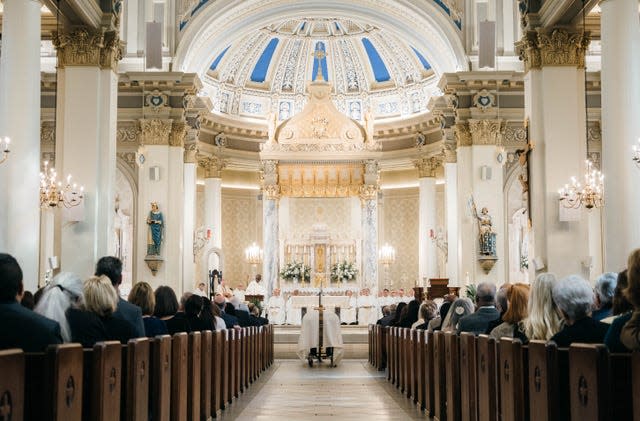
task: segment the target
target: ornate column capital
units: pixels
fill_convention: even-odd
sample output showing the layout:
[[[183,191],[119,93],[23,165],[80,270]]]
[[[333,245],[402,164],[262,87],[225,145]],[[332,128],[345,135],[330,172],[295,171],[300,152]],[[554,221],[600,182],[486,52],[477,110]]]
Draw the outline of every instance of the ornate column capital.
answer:
[[[188,142],[190,143],[185,143],[184,150],[184,163],[193,163],[198,164],[197,153],[198,153],[197,142]]]
[[[278,160],[265,160],[261,162],[262,168],[260,175],[262,190],[265,199],[272,200],[277,200],[280,196],[280,187],[278,183]]]
[[[561,28],[556,28],[548,32],[544,32],[539,27],[537,31],[528,31],[524,33],[522,39],[516,43],[516,50],[520,58],[525,63],[525,73],[532,69],[539,69],[545,66],[571,66],[581,69],[585,68],[585,54],[590,42],[590,33],[571,32]]]
[[[226,161],[218,156],[214,155],[203,158],[198,161],[199,166],[203,168],[205,172],[205,178],[222,178],[222,171],[226,166]]]
[[[140,119],[141,137],[141,143],[145,145],[169,145],[169,139],[172,129],[172,119]]]
[[[425,155],[413,161],[414,164],[418,170],[419,178],[431,177],[435,177],[437,169],[442,163],[443,159],[442,155],[428,156]]]
[[[187,131],[187,126],[184,121],[174,120],[172,124],[171,131],[169,139],[169,145],[175,147],[183,147],[184,145],[185,138]]]
[[[63,68],[70,66],[94,66],[116,70],[118,63],[122,58],[123,54],[123,44],[120,39],[117,31],[92,31],[85,28],[78,28],[68,33],[63,33],[55,31],[52,34],[52,42],[57,51],[58,63],[58,67]]]
[[[457,163],[457,143],[455,137],[451,138],[453,139],[445,138],[443,143],[443,147],[442,151],[443,159],[444,163]]]
[[[501,137],[504,126],[504,121],[501,119],[486,119],[480,120],[470,119],[468,122],[473,145],[496,145],[501,144]]]
[[[457,145],[457,147],[471,146],[473,142],[472,141],[471,133],[469,128],[469,124],[466,122],[457,122],[454,127],[454,134]]]

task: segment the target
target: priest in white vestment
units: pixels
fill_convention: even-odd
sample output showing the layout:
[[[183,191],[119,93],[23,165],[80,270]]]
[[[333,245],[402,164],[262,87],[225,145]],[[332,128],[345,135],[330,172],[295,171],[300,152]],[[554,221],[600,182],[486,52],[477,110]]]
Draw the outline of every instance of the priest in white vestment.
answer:
[[[223,279],[221,279],[219,284],[216,287],[215,293],[218,294],[218,293],[225,297],[225,299],[230,299],[233,295],[233,291],[226,285],[226,281]]]
[[[353,292],[347,289],[346,294],[349,298],[349,304],[345,307],[341,307],[340,312],[340,318],[341,322],[348,325],[352,324],[356,324],[357,319],[356,314],[357,316],[357,299],[353,296]]]
[[[250,282],[246,290],[246,295],[260,295],[265,296],[267,295],[266,290],[261,282],[261,275],[257,274],[254,280]]]
[[[310,309],[305,315],[302,321],[300,337],[298,343],[298,355],[303,361],[307,362],[309,358],[313,357],[312,348],[317,352],[319,344],[319,311],[316,309]],[[323,336],[322,351],[326,353],[328,348],[333,348],[333,364],[337,365],[340,361],[343,355],[343,342],[339,318],[334,312],[327,308],[323,310]]]
[[[301,325],[302,313],[301,315],[302,309],[300,308],[293,308],[292,303],[292,297],[297,296],[299,294],[298,290],[294,290],[291,295],[287,301],[286,308],[286,324],[291,325]]]
[[[369,290],[365,288],[361,290],[361,293],[357,300],[358,314],[358,325],[376,324],[377,320],[378,311],[377,306],[377,297],[371,297],[369,294]]]
[[[244,286],[241,284],[240,283],[233,291],[233,297],[238,297],[239,301],[243,303],[247,300],[245,300],[245,295]],[[233,298],[229,298],[230,300]]]
[[[285,303],[283,298],[280,294],[280,290],[276,288],[273,292],[273,294],[270,298],[266,306],[266,311],[268,320],[270,324],[279,325],[285,324],[286,318],[285,307]]]

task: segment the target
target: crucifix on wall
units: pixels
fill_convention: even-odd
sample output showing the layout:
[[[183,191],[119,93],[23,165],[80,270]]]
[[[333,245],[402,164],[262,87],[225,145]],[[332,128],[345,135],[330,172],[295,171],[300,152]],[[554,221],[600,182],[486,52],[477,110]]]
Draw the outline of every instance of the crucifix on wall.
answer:
[[[524,149],[517,149],[515,153],[518,159],[518,163],[524,170],[518,177],[523,189],[523,194],[526,194],[527,200],[527,209],[530,225],[532,220],[531,209],[530,177],[530,168],[529,161],[530,155],[536,145],[530,140],[528,117],[524,122],[525,138],[526,144]]]

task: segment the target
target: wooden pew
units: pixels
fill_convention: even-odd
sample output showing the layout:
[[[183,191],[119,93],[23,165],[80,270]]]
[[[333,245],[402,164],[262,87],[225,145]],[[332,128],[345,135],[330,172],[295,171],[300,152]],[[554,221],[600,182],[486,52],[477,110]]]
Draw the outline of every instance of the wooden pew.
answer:
[[[460,388],[461,414],[461,419],[467,421],[477,421],[478,417],[477,408],[477,375],[476,352],[476,338],[474,334],[468,332],[464,332],[460,334],[459,345],[460,375]]]
[[[570,394],[570,405],[571,421],[608,420],[608,413],[609,395],[607,390],[608,384],[608,364],[606,347],[602,344],[593,345],[581,344],[573,344],[569,350],[569,372]]]
[[[387,337],[388,347],[388,359],[389,363],[387,367],[387,378],[393,385],[395,382],[395,366],[396,362],[395,343],[395,337],[394,339],[395,331],[395,327],[386,327],[388,335]]]
[[[409,371],[410,373],[410,381],[411,397],[414,403],[418,402],[418,377],[419,372],[418,359],[418,336],[419,332],[413,328],[410,332],[410,343],[411,347],[410,351],[411,355],[411,359]]]
[[[632,395],[633,383],[632,355],[629,353],[609,353],[608,364],[609,372],[607,377],[608,385],[607,390],[609,394],[608,406],[609,410],[608,418],[612,420],[629,420],[633,419],[633,404],[634,400],[638,400],[638,395]]]
[[[401,389],[406,396],[410,396],[409,379],[410,350],[409,337],[409,329],[405,328],[401,328],[402,340],[401,344],[402,348],[402,368],[401,377],[402,375]]]
[[[248,363],[247,353],[250,327],[246,327],[238,332],[238,354],[237,356],[239,361],[238,370],[238,383],[237,388],[239,392],[243,392],[245,389],[245,378],[247,375],[247,361]]]
[[[640,396],[640,351],[635,351],[632,356],[632,397]],[[634,421],[640,421],[640,399],[633,399],[633,417]]]
[[[523,421],[528,419],[528,411],[526,406],[527,399],[525,393],[525,379],[527,378],[525,354],[523,351],[520,339],[503,338],[499,340],[500,356],[499,366],[500,370],[499,386],[502,421]]]
[[[228,329],[227,332],[227,343],[226,341],[227,348],[226,352],[228,356],[227,361],[228,370],[227,368],[228,379],[227,402],[231,403],[235,395],[235,385],[236,379],[235,374],[236,346],[235,337],[237,333],[235,329]]]
[[[256,345],[256,364],[254,376],[254,381],[258,378],[261,372],[266,365],[266,359],[265,350],[263,347],[266,328],[265,326],[261,326],[257,328]]]
[[[170,335],[161,335],[154,338],[150,345],[151,351],[150,395],[152,417],[154,421],[169,421],[171,417],[171,385],[172,363],[172,343]]]
[[[549,421],[563,419],[569,419],[568,352],[559,350],[554,342],[548,342],[540,340],[531,340],[528,345],[528,396],[529,420]]]
[[[142,421],[147,421],[149,417],[149,377],[151,368],[150,359],[150,344],[148,338],[137,338],[129,340],[127,346],[123,348],[123,386],[122,390],[124,398],[123,401],[123,419],[127,420]],[[112,419],[112,415],[109,414],[106,419]]]
[[[33,420],[80,421],[82,417],[83,383],[83,350],[80,344],[51,345],[45,353],[25,353],[25,384],[26,388],[25,401],[25,420]]]
[[[191,332],[188,336],[187,367],[187,419],[191,421],[200,421],[201,377],[201,332]]]
[[[379,339],[377,345],[378,348],[377,353],[378,354],[377,367],[378,371],[383,371],[387,366],[387,339],[388,329],[380,325],[376,325],[377,330]]]
[[[234,340],[234,351],[235,355],[234,368],[234,374],[235,378],[234,387],[233,394],[234,392],[234,397],[238,398],[240,394],[240,384],[242,380],[240,374],[240,369],[243,356],[241,355],[241,351],[240,336],[242,331],[237,331]]]
[[[435,388],[434,381],[434,336],[433,332],[427,332],[426,337],[426,349],[425,356],[424,375],[426,380],[425,383],[425,412],[428,417],[433,415],[435,411],[434,388]]]
[[[477,339],[476,345],[477,357],[477,378],[478,400],[478,421],[494,421],[497,419],[496,396],[496,375],[495,352],[495,340],[487,335],[480,335]]]
[[[212,415],[212,388],[213,384],[212,373],[212,350],[213,344],[212,340],[213,334],[209,329],[205,331],[201,332],[201,354],[200,377],[200,410],[202,419],[209,419]]]
[[[217,416],[217,412],[223,408],[224,404],[223,394],[224,376],[223,351],[223,339],[225,336],[225,331],[215,331],[212,336],[211,369],[212,382],[211,393],[211,404],[212,408],[211,413],[213,417]]]
[[[231,334],[229,330],[221,331],[222,337],[221,335],[220,349],[219,349],[221,364],[221,386],[220,391],[221,395],[220,398],[221,400],[220,409],[224,409],[230,401],[229,385],[230,381],[230,376],[229,363],[230,359],[229,350],[229,338]]]
[[[0,382],[0,419],[5,420],[23,420],[25,412],[25,355],[22,350],[18,349],[0,350]]]
[[[83,348],[83,391],[82,418],[94,420],[110,420],[115,416],[125,419],[124,403],[121,407],[121,398],[124,402],[128,395],[124,392],[127,383],[122,374],[126,374],[126,354],[127,346],[123,347],[119,341],[97,342],[93,348]]]
[[[188,345],[188,335],[184,332],[173,334],[172,341],[172,350],[171,355],[172,359],[171,370],[171,421],[181,421],[187,419],[188,403]]]
[[[368,363],[374,366],[375,366],[375,359],[374,355],[375,345],[373,330],[373,325],[369,323],[368,328]]]
[[[425,376],[426,346],[426,330],[416,330],[416,365],[415,369],[416,375],[416,402],[420,409],[425,409],[425,384],[426,380]]]
[[[436,331],[433,336],[433,374],[434,396],[434,403],[433,414],[434,420],[439,421],[446,420],[446,386],[447,382],[445,370],[446,368],[444,332],[440,331]]]
[[[446,419],[449,421],[459,421],[461,417],[461,402],[460,379],[459,339],[455,332],[446,332],[444,336],[445,348],[445,358],[446,396]],[[463,404],[466,405],[465,401]]]

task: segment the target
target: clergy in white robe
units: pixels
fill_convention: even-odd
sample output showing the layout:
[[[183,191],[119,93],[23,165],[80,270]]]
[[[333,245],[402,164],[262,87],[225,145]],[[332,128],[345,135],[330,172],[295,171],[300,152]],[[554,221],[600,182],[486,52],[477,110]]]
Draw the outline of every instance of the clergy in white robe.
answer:
[[[223,278],[218,285],[216,287],[215,293],[218,293],[222,295],[227,299],[231,298],[233,294],[233,291],[226,284],[226,282]]]
[[[356,324],[357,318],[357,299],[353,296],[353,292],[351,290],[347,290],[346,294],[349,298],[348,306],[340,307],[340,317],[341,323],[350,324]]]
[[[291,325],[300,325],[302,317],[302,308],[292,308],[292,297],[299,294],[298,290],[294,290],[291,297],[287,300],[286,309],[286,324]]]
[[[285,324],[286,318],[285,307],[285,303],[283,298],[280,294],[280,289],[274,289],[273,294],[269,299],[266,306],[266,312],[269,323],[276,325],[281,325]]]
[[[342,358],[343,352],[343,342],[339,317],[329,308],[323,310],[323,347],[322,351],[326,353],[326,348],[333,347],[333,361],[334,365],[338,364]],[[301,330],[298,345],[298,355],[302,360],[306,362],[312,348],[318,349],[319,343],[319,311],[316,309],[310,309],[305,315],[301,325]]]
[[[261,276],[262,275],[258,274],[253,281],[250,282],[246,290],[246,295],[260,295],[265,296],[267,295],[266,290],[261,282]]]
[[[371,297],[367,289],[362,289],[360,295],[357,300],[358,314],[358,325],[376,324],[378,312],[377,305],[377,301],[376,297]]]
[[[237,288],[233,290],[233,297],[238,297],[239,301],[243,303],[245,302],[245,293],[244,289],[242,285],[238,285],[238,287]]]

